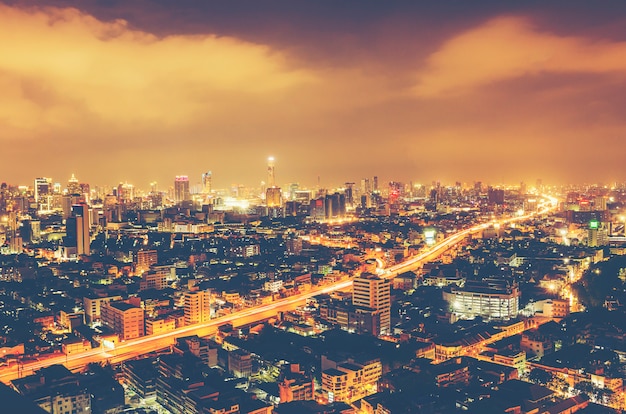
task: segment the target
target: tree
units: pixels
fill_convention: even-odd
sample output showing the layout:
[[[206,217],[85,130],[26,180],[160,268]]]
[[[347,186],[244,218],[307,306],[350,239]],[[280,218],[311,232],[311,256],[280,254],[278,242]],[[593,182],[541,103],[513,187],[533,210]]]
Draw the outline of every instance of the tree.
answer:
[[[596,388],[591,382],[587,381],[581,381],[574,385],[574,389],[578,394],[582,394],[587,396],[588,397],[593,400],[596,400],[597,395],[597,391]]]
[[[529,381],[536,384],[540,385],[545,386],[552,381],[555,376],[552,373],[536,368],[532,369],[528,377]]]

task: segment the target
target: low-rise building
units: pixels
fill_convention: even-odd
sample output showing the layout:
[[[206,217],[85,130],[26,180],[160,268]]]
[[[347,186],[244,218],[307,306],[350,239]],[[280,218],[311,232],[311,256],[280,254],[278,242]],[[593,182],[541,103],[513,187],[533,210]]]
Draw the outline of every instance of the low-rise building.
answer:
[[[87,388],[81,385],[78,375],[74,374],[65,367],[61,365],[52,365],[52,366],[38,370],[35,374],[11,381],[14,389],[27,398],[34,402],[49,413],[54,414],[79,413],[86,413],[91,412],[91,397]]]
[[[110,296],[108,297],[92,297],[94,298],[86,297],[83,298],[83,305],[87,324],[88,323],[92,323],[101,320],[101,308],[102,304],[107,302],[114,301],[118,301],[122,300],[122,296]]]
[[[495,319],[502,320],[511,319],[517,317],[519,310],[519,304],[521,293],[516,282],[510,282],[505,280],[492,278],[485,278],[485,279],[466,282],[463,288],[456,286],[451,286],[443,290],[443,298],[449,305],[451,311],[463,318],[472,319],[478,316],[488,319]]]
[[[337,401],[350,403],[377,392],[377,384],[382,375],[382,365],[379,359],[374,359],[363,364],[351,363],[346,363],[338,364],[336,368],[331,368],[327,369],[322,372],[322,392],[329,402]]]

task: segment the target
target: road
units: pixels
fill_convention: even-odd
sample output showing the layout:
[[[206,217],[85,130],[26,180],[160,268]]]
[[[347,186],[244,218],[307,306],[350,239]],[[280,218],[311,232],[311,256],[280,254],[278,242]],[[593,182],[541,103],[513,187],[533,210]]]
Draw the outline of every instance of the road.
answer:
[[[351,288],[352,279],[346,279],[324,286],[315,286],[309,291],[278,300],[270,304],[256,306],[214,319],[209,322],[180,328],[166,333],[144,337],[119,343],[113,348],[100,347],[74,354],[53,356],[45,359],[6,366],[0,369],[0,381],[7,383],[14,379],[29,375],[41,368],[56,364],[62,364],[73,370],[82,368],[90,363],[107,361],[111,363],[117,363],[155,351],[167,348],[174,344],[176,338],[193,335],[206,336],[213,334],[219,326],[230,323],[236,326],[240,326],[270,318],[275,316],[280,312],[288,311],[306,303],[306,300],[318,295]],[[427,250],[400,263],[387,268],[380,276],[390,278],[401,273],[415,269],[427,262],[433,260],[450,248],[459,243],[469,235],[477,233],[491,226],[508,224],[513,222],[525,220],[537,215],[545,214],[556,207],[556,203],[554,199],[550,204],[537,212],[524,215],[496,220],[474,226],[456,233],[431,247]]]

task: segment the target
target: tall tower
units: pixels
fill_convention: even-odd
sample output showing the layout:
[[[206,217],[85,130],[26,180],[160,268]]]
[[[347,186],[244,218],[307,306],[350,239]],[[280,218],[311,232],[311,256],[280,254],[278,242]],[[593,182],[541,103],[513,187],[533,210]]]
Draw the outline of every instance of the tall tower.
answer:
[[[190,200],[189,179],[187,175],[175,176],[174,189],[174,194],[175,202],[179,203]]]
[[[45,196],[46,196],[52,192],[52,181],[50,178],[42,177],[34,179],[34,191],[35,201],[38,202]]]
[[[71,195],[74,194],[81,194],[81,190],[79,182],[76,178],[74,174],[73,173],[71,177],[68,181],[67,187],[67,193]]]
[[[390,313],[390,284],[389,280],[380,278],[376,274],[364,274],[353,279],[353,286],[352,301],[353,305],[378,310],[380,313],[380,334],[389,333],[391,328]]]
[[[210,194],[212,190],[212,173],[211,171],[207,171],[207,172],[202,174],[202,193],[205,194]]]
[[[354,202],[354,195],[353,190],[355,183],[353,182],[346,182],[345,185],[346,186],[345,191],[346,204],[347,204],[351,207],[353,206]]]
[[[268,182],[267,184],[268,188],[274,187],[275,185],[275,161],[274,157],[270,156],[268,159],[267,169],[268,175]]]
[[[68,240],[67,247],[75,247],[77,256],[90,254],[90,221],[89,208],[86,203],[73,204],[71,215],[66,222],[66,231]]]

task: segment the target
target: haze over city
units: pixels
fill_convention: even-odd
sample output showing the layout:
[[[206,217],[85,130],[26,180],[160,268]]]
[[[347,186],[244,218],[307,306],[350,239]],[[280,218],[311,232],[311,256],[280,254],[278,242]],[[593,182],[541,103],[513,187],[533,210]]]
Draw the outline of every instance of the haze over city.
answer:
[[[249,2],[59,1],[4,1],[0,6],[0,145],[2,149],[2,179],[13,184],[29,184],[38,175],[65,181],[73,173],[86,182],[108,184],[128,181],[145,188],[152,180],[169,186],[174,175],[185,174],[197,181],[202,172],[212,170],[216,187],[228,187],[233,183],[256,186],[264,179],[265,159],[272,154],[277,160],[277,182],[329,185],[378,174],[383,182],[391,180],[495,183],[543,180],[552,183],[592,182],[609,184],[626,180],[623,168],[624,148],[623,86],[626,76],[625,3],[605,2],[602,7],[586,2],[525,2],[513,5],[492,1],[425,4],[405,1],[391,2]]]
[[[0,412],[27,414],[412,414],[419,413],[626,414],[626,116],[626,2],[455,0],[437,1],[305,0],[0,0]]]

